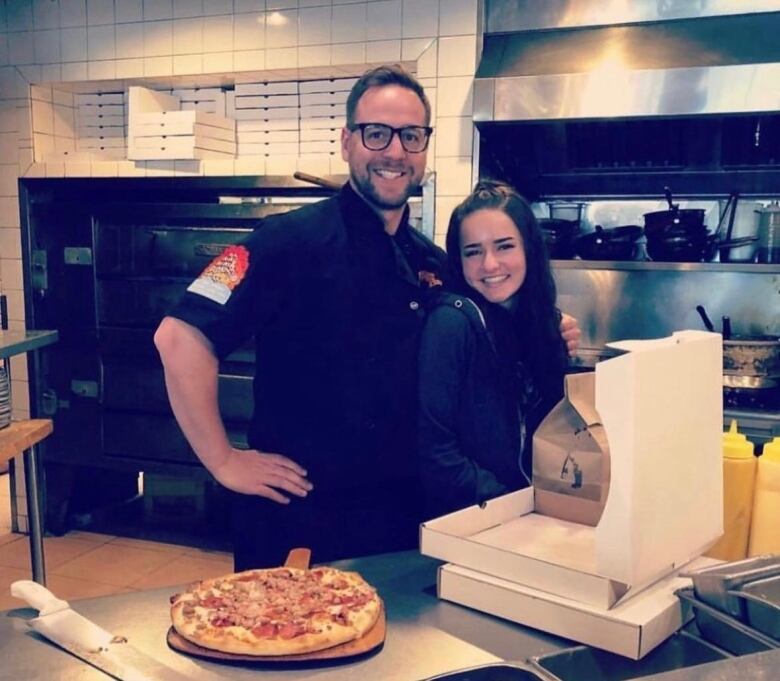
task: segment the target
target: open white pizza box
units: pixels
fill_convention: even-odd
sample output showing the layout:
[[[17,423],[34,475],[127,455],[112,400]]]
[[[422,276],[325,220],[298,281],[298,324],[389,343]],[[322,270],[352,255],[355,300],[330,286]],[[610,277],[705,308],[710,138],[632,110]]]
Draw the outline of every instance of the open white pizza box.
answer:
[[[525,489],[422,523],[420,534],[421,553],[536,589],[601,608],[609,608],[701,555],[722,533],[722,348],[720,335],[697,331],[680,331],[667,338],[648,341],[625,341],[611,345],[626,353],[597,364],[595,375],[595,404],[610,445],[610,477],[608,495],[598,524],[594,527],[535,513],[534,488]]]

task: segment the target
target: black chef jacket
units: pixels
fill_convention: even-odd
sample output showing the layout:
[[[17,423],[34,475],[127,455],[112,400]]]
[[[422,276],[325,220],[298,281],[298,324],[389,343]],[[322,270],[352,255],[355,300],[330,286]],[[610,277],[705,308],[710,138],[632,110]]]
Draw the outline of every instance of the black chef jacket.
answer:
[[[189,290],[171,314],[197,327],[207,336],[222,359],[251,336],[255,338],[254,414],[248,435],[252,448],[284,454],[305,467],[314,489],[304,501],[293,495],[289,507],[258,497],[236,494],[234,509],[236,564],[239,569],[265,564],[278,564],[295,541],[314,544],[314,561],[413,546],[421,503],[416,474],[417,350],[428,291],[420,272],[443,277],[445,254],[408,225],[406,213],[395,236],[388,236],[380,219],[347,183],[337,196],[286,214],[267,217],[244,243],[249,267],[226,299]]]

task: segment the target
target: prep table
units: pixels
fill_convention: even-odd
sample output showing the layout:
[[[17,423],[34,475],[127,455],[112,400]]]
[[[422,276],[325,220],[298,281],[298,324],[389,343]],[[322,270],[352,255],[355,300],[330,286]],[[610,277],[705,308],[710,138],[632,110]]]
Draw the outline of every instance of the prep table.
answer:
[[[184,656],[168,648],[164,638],[169,626],[168,597],[177,591],[173,587],[77,601],[72,604],[74,609],[113,633],[124,635],[138,648],[195,680],[211,678],[210,671],[227,679],[257,679],[261,669],[263,681],[302,679],[335,680],[364,679],[413,681],[449,671],[505,660],[523,660],[574,645],[570,642],[437,599],[435,590],[437,562],[412,551],[337,562],[334,566],[347,570],[357,570],[378,589],[385,602],[387,611],[387,638],[383,649],[377,655],[333,666],[219,665]],[[104,680],[108,677],[31,632],[24,621],[36,614],[34,610],[18,608],[0,614],[0,677],[38,681]],[[760,675],[759,667],[780,665],[779,651],[715,663],[664,675],[670,681],[703,681],[770,677]]]

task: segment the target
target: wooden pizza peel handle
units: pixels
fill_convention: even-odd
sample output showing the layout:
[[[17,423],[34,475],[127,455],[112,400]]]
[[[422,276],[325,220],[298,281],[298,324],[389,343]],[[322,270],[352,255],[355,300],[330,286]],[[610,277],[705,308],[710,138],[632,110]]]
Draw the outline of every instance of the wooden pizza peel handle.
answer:
[[[308,569],[310,564],[311,554],[311,550],[306,548],[295,548],[290,551],[285,562],[285,567],[289,567],[301,569]]]

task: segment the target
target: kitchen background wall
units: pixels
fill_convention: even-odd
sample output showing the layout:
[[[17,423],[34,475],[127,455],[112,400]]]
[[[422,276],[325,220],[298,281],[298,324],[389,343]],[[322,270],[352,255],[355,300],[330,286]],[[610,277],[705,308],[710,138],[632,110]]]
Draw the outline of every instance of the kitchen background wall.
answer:
[[[435,129],[428,164],[437,174],[436,207],[436,240],[442,243],[448,217],[455,204],[469,191],[472,178],[472,84],[476,63],[479,0],[0,0],[0,293],[7,294],[10,329],[25,327],[18,177],[69,177],[290,174],[296,169],[320,174],[346,172],[338,153],[325,159],[257,157],[195,162],[126,161],[44,162],[41,146],[58,133],[50,115],[57,105],[69,107],[62,93],[70,87],[82,92],[99,91],[98,81],[121,79],[143,85],[150,79],[176,81],[201,74],[255,72],[286,70],[289,80],[321,79],[329,66],[334,77],[343,76],[345,66],[384,62],[417,61],[417,72],[432,102]],[[23,356],[12,362],[13,418],[30,416],[26,362]],[[17,475],[17,495],[21,511],[20,525],[24,525],[23,476]]]
[[[195,162],[101,162],[43,163],[33,149],[33,130],[42,137],[52,129],[35,112],[52,97],[50,84],[122,79],[160,78],[208,73],[260,72],[264,69],[298,69],[298,78],[307,80],[307,69],[321,73],[321,67],[419,59],[418,72],[433,102],[435,131],[428,163],[437,173],[436,236],[441,241],[451,209],[470,187],[472,132],[471,87],[476,61],[477,0],[378,0],[358,2],[347,0],[0,0],[0,292],[8,294],[10,328],[25,327],[17,177],[227,174],[290,174],[295,170],[345,172],[340,156],[332,156],[326,170],[321,159],[253,158]],[[21,360],[12,365],[14,416],[20,418],[29,415],[26,366]]]

